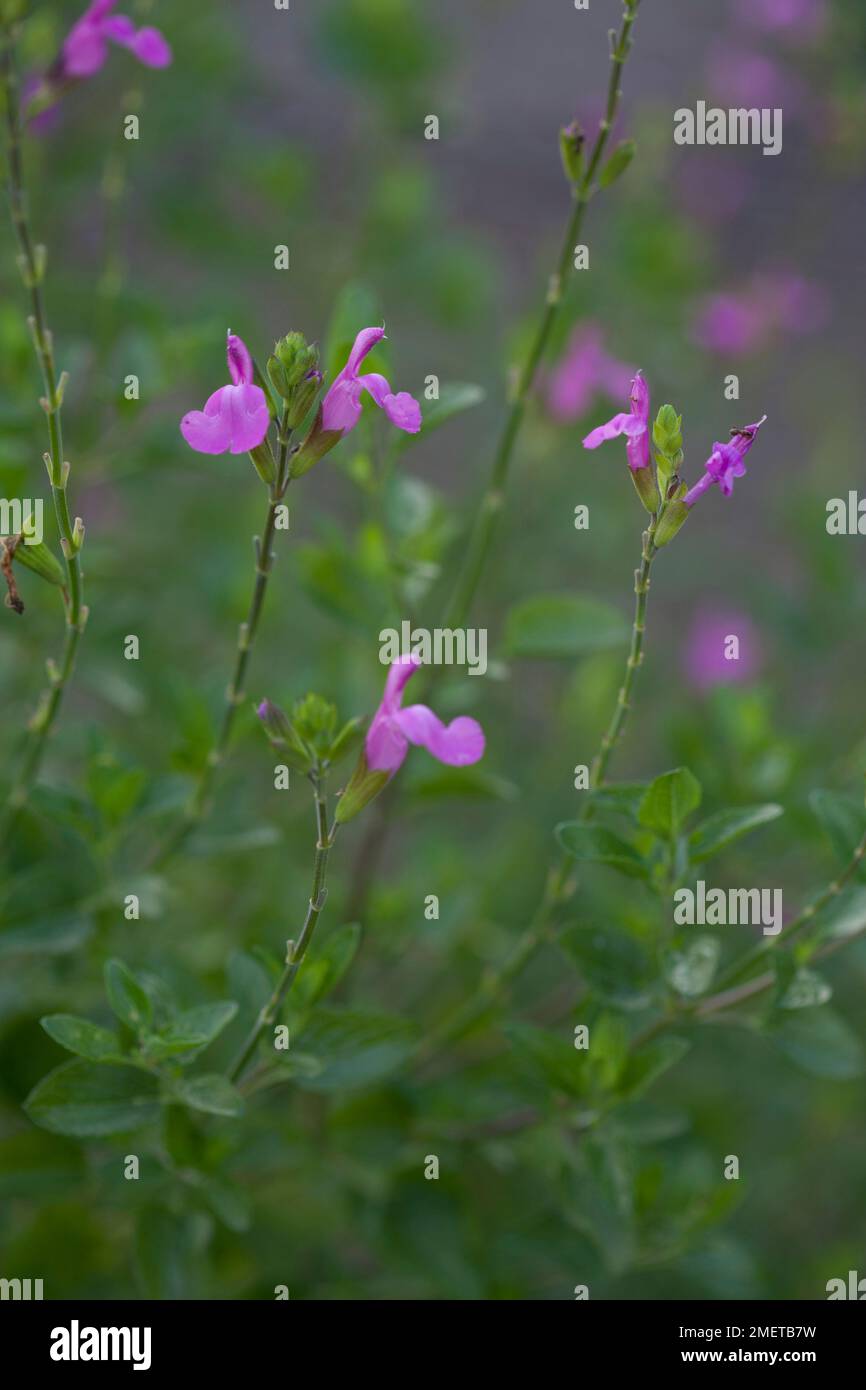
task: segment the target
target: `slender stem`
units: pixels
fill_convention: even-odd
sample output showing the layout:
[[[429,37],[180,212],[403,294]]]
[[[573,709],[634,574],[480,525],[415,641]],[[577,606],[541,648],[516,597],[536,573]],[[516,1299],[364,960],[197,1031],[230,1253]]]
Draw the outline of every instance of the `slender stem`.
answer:
[[[79,554],[83,538],[83,525],[72,523],[67,494],[69,466],[64,459],[61,415],[65,378],[58,375],[54,357],[53,337],[48,322],[43,291],[46,257],[45,248],[34,243],[30,225],[22,156],[20,99],[15,59],[15,36],[11,26],[3,26],[2,78],[6,118],[7,170],[11,216],[19,250],[18,263],[30,300],[31,313],[28,319],[45,391],[41,403],[47,419],[49,450],[45,457],[67,575],[63,598],[66,618],[66,635],[60,664],[49,662],[50,689],[43,696],[29,724],[31,739],[10,794],[8,806],[12,815],[25,802],[36,777],[68,683],[74,669],[78,646],[87,619]]]
[[[711,996],[687,1006],[681,1005],[655,1021],[633,1039],[631,1049],[636,1050],[669,1028],[692,1019],[700,1019],[724,1012],[771,989],[777,980],[774,972],[767,972],[730,987],[731,981],[737,980],[753,965],[763,960],[766,953],[784,941],[788,942],[801,933],[838,895],[857,870],[866,853],[866,834],[864,834],[841,875],[833,881],[776,937],[763,939],[761,945],[747,952],[719,981],[724,987]],[[820,959],[833,954],[866,933],[864,928],[845,938],[827,943],[815,953],[815,958]]]
[[[528,929],[520,938],[502,966],[485,974],[475,992],[431,1030],[418,1049],[416,1060],[421,1065],[440,1049],[462,1038],[505,993],[511,984],[551,938],[556,910],[567,895],[570,866],[565,860],[557,868],[549,872],[542,900]]]
[[[255,1051],[262,1033],[275,1019],[298,974],[327,898],[326,876],[330,852],[335,839],[336,827],[328,828],[327,801],[322,774],[310,774],[314,792],[317,833],[312,884],[306,914],[297,943],[290,940],[287,945],[285,966],[272,994],[261,1010],[228,1074],[231,1081],[238,1081]]]
[[[465,560],[443,622],[443,627],[452,628],[464,625],[487,561],[499,517],[502,511],[511,460],[539,368],[561,308],[565,285],[587,207],[594,194],[593,184],[604,155],[621,100],[621,77],[631,46],[631,31],[637,15],[639,0],[627,0],[621,29],[614,42],[606,108],[584,176],[573,189],[573,202],[556,267],[550,279],[543,309],[527,355],[519,374],[516,390],[494,455],[489,484],[483,496],[472,527]]]
[[[799,935],[830,902],[835,899],[857,871],[866,853],[866,834],[864,834],[843,871],[775,937],[763,937],[760,943],[750,949],[720,977],[719,983],[724,986],[734,984],[756,964],[762,962],[767,952]]]
[[[257,634],[275,558],[274,545],[278,513],[289,483],[289,450],[292,433],[288,425],[289,406],[285,405],[278,427],[278,451],[274,481],[269,485],[266,518],[261,538],[255,537],[255,580],[246,619],[240,626],[234,668],[226,692],[224,708],[218,736],[210,751],[182,820],[151,861],[151,865],[163,865],[184,843],[192,831],[209,813],[214,785],[219,768],[225,760],[231,739],[238,710],[244,701],[247,670]]]
[[[647,606],[652,562],[657,552],[654,542],[658,519],[654,513],[648,529],[643,533],[641,566],[635,571],[635,608],[630,647],[624,676],[614,711],[590,770],[590,786],[594,789],[604,785],[609,763],[616,745],[623,733],[631,704],[635,673],[643,661]]]

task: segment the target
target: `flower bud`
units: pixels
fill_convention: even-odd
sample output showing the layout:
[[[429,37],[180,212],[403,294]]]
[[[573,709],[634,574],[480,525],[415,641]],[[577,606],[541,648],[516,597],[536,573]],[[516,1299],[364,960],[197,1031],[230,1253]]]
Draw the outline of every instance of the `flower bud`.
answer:
[[[66,574],[59,561],[45,543],[27,543],[29,537],[34,536],[36,529],[35,522],[32,516],[28,516],[23,522],[20,540],[14,551],[14,561],[23,565],[50,583],[62,588],[66,582]]]
[[[316,345],[308,345],[302,333],[292,332],[275,344],[274,356],[280,367],[280,384],[274,381],[275,388],[285,399],[318,365],[319,355]]]
[[[301,425],[312,407],[318,394],[323,378],[322,373],[317,370],[311,370],[293,391],[289,405],[288,422],[290,428],[295,429]]]
[[[368,766],[363,750],[348,784],[337,802],[335,817],[336,823],[344,823],[355,816],[380,793],[390,780],[391,772],[371,770]]]
[[[266,438],[263,442],[250,451],[250,457],[262,481],[269,486],[276,480],[276,465],[269,442]]]
[[[323,411],[321,405],[307,437],[293,456],[290,471],[290,475],[292,479],[302,476],[333,448],[343,436],[343,430],[324,430],[323,425]]]
[[[585,141],[585,136],[578,122],[574,121],[567,126],[561,129],[559,136],[561,160],[566,177],[570,183],[577,184],[581,182],[584,172],[584,162],[583,153]]]
[[[660,503],[660,498],[652,468],[648,466],[640,469],[629,469],[630,474],[639,498],[647,511],[652,514],[658,511]]]
[[[682,500],[675,500],[667,505],[655,533],[654,540],[656,548],[661,548],[671,541],[688,518],[690,510]]]
[[[315,757],[282,709],[266,699],[257,708],[258,717],[272,746],[277,749],[290,765],[301,771],[308,772],[315,761]]]

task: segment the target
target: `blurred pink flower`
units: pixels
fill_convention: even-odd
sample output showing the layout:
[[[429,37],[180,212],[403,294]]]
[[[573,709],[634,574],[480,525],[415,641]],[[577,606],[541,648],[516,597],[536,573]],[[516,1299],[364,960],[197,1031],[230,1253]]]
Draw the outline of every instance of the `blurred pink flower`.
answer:
[[[789,68],[757,52],[726,44],[716,44],[711,51],[706,74],[710,102],[726,108],[770,108],[783,107],[786,120],[792,118],[803,105],[804,90],[801,82]]]
[[[249,452],[261,444],[267,434],[270,422],[270,412],[264,391],[254,383],[254,373],[251,355],[241,339],[229,331],[227,339],[228,368],[233,384],[221,387],[209,397],[202,411],[191,411],[183,417],[180,427],[182,435],[192,449],[205,454],[221,454],[228,451],[234,454]]]
[[[451,766],[464,766],[476,763],[484,755],[485,737],[480,725],[474,719],[464,716],[455,718],[447,726],[427,706],[419,704],[402,709],[402,696],[405,685],[422,663],[413,653],[398,658],[389,668],[382,700],[367,733],[365,749],[367,765],[371,771],[396,772],[404,761],[410,744],[424,746],[438,761]]]
[[[635,370],[608,355],[603,348],[603,332],[598,324],[589,323],[575,328],[564,354],[550,377],[547,389],[547,406],[554,419],[563,424],[579,419],[588,409],[596,394],[601,393],[615,399],[626,396]]]
[[[770,33],[778,33],[799,43],[808,43],[818,38],[823,31],[828,17],[827,0],[736,0],[736,16],[745,24]]]
[[[689,215],[713,229],[734,217],[744,204],[754,183],[754,179],[736,158],[722,158],[718,149],[708,152],[692,147],[683,157],[677,170],[676,193],[681,204]]]
[[[746,614],[733,610],[706,609],[698,613],[690,629],[683,653],[683,667],[686,676],[692,686],[703,692],[722,684],[750,681],[758,672],[762,663],[762,649],[758,630]],[[733,636],[737,639],[736,647],[730,640]],[[736,657],[725,653],[739,652]]]
[[[62,46],[60,57],[50,75],[53,82],[91,77],[102,68],[108,57],[109,41],[127,48],[144,65],[155,68],[164,68],[172,62],[172,53],[169,45],[159,30],[148,26],[137,30],[131,19],[124,16],[111,14],[118,0],[93,0],[79,20],[74,24]]]
[[[755,274],[742,289],[704,296],[697,303],[692,326],[692,337],[703,348],[721,354],[747,355],[765,349],[780,332],[811,333],[823,327],[828,317],[827,299],[823,290],[797,273],[781,271]]]

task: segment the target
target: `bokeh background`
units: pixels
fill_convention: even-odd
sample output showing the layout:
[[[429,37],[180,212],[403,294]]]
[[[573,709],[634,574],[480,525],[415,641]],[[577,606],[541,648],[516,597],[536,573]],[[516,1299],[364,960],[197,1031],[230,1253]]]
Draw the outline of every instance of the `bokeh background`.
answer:
[[[381,1080],[318,1088],[308,1079],[255,1096],[242,1123],[211,1123],[196,1148],[201,1181],[183,1176],[190,1139],[163,1132],[83,1144],[35,1129],[20,1104],[61,1054],[37,1020],[60,1010],[106,1019],[100,966],[112,954],[167,982],[186,1003],[261,992],[306,904],[313,830],[305,786],[280,793],[250,702],[322,692],[348,717],[375,709],[382,683],[378,631],[408,617],[434,627],[452,584],[502,419],[508,370],[527,345],[568,211],[557,146],[560,125],[598,120],[607,80],[607,30],[621,19],[617,0],[576,12],[566,0],[296,0],[287,14],[266,3],[163,2],[122,8],[161,27],[175,50],[171,69],[149,73],[121,51],[25,139],[34,226],[49,248],[48,302],[60,363],[71,372],[65,415],[73,508],[87,520],[86,576],[91,615],[77,675],[32,808],[5,849],[0,904],[0,1275],[44,1277],[47,1297],[271,1298],[278,1283],[300,1298],[559,1299],[581,1282],[606,1298],[823,1298],[826,1280],[864,1266],[863,945],[826,965],[842,1058],[779,1045],[772,1029],[704,1028],[684,1062],[607,1126],[556,1088],[519,1043],[524,1023],[569,1036],[598,1006],[579,971],[549,946],[481,1030],[420,1070],[401,1058]],[[827,536],[825,503],[861,483],[866,16],[857,0],[792,4],[644,0],[616,135],[639,141],[634,165],[589,211],[590,270],[576,275],[515,456],[502,528],[470,621],[488,630],[492,665],[485,680],[450,672],[436,690],[437,709],[482,719],[489,749],[477,772],[457,779],[416,750],[400,774],[400,799],[345,829],[335,851],[326,926],[361,921],[361,950],[334,997],[340,1006],[399,1014],[423,1035],[506,955],[534,912],[554,850],[552,826],[580,809],[572,768],[590,761],[619,683],[643,519],[617,446],[585,454],[580,438],[621,406],[587,368],[586,334],[684,414],[686,474],[693,482],[713,440],[767,412],[768,422],[731,500],[710,492],[656,567],[636,709],[613,772],[632,781],[687,763],[704,786],[703,810],[777,800],[786,815],[712,865],[713,883],[784,888],[787,917],[833,876],[838,861],[810,794],[821,788],[856,822],[866,753],[862,715],[863,539]],[[208,750],[247,602],[264,496],[247,459],[199,457],[184,447],[177,421],[224,381],[228,326],[263,360],[276,337],[294,328],[321,342],[328,362],[362,325],[385,321],[394,387],[422,395],[426,376],[477,386],[476,404],[402,450],[373,418],[290,491],[291,533],[283,536],[235,747],[209,825],[162,874],[141,868]],[[10,231],[0,261],[0,483],[4,497],[40,495],[44,430]],[[25,617],[0,621],[3,766],[8,773],[60,622],[53,593],[24,576]],[[697,101],[784,107],[784,153],[674,146],[673,111]],[[651,947],[666,906],[607,869],[590,870],[566,919],[618,927]],[[34,4],[21,49],[25,72],[46,68],[81,6]],[[702,635],[739,632],[744,656],[733,671],[700,646]],[[123,1154],[142,1154],[140,1182],[122,1180]],[[721,1181],[726,1154],[740,1155],[741,1181]],[[123,921],[123,898],[140,894],[142,920]],[[440,1156],[440,1181],[423,1181],[425,1155]],[[140,376],[141,401],[123,400],[127,374]],[[140,140],[122,138],[126,114],[140,115]],[[140,637],[140,660],[123,660],[123,638]],[[424,920],[426,895],[440,896],[440,920]],[[279,243],[290,246],[290,270],[272,268]],[[589,530],[574,530],[576,505],[590,507]],[[428,114],[440,119],[439,141],[422,138]],[[728,374],[740,377],[740,401],[723,396]],[[727,928],[726,953],[749,936]]]

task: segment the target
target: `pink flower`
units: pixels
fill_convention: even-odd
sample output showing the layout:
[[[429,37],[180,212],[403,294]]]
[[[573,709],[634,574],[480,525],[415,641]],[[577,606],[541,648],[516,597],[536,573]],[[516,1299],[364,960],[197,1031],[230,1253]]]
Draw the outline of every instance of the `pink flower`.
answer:
[[[768,32],[781,34],[798,42],[810,42],[819,36],[823,29],[827,18],[826,0],[737,0],[737,12],[743,22]]]
[[[52,80],[82,79],[92,76],[102,68],[107,59],[109,40],[126,48],[144,65],[154,68],[164,68],[172,62],[172,53],[169,45],[160,31],[152,27],[137,29],[131,20],[122,15],[111,15],[117,0],[94,0],[72,28],[63,45],[59,59],[51,74]]]
[[[183,417],[180,427],[182,435],[192,449],[205,454],[219,454],[229,451],[233,454],[249,452],[263,442],[270,424],[269,406],[263,390],[254,383],[252,358],[243,341],[229,331],[227,342],[228,365],[233,384],[221,387],[208,398],[203,411],[191,411]]]
[[[361,417],[361,391],[366,390],[395,426],[409,433],[419,433],[422,419],[419,403],[407,392],[392,394],[390,385],[384,377],[375,373],[360,375],[359,369],[365,357],[384,336],[384,328],[369,327],[363,330],[357,335],[346,365],[333,382],[322,403],[321,429],[327,432],[335,431],[345,435],[354,429]]]
[[[597,324],[591,323],[576,329],[572,335],[565,353],[550,379],[547,394],[547,403],[551,414],[559,423],[567,423],[581,417],[586,411],[597,392],[602,392],[616,400],[628,392],[630,382],[634,374],[632,369],[608,355],[604,350],[602,330]]]
[[[705,474],[685,495],[682,500],[686,507],[691,508],[699,498],[714,482],[718,484],[724,496],[732,495],[734,478],[742,476],[746,473],[744,458],[751,448],[759,430],[766,419],[766,414],[761,420],[742,429],[732,431],[730,442],[714,443],[712,452],[705,466]]]
[[[766,272],[752,277],[742,289],[707,296],[699,300],[692,330],[693,337],[705,349],[721,354],[750,354],[766,348],[780,332],[811,333],[822,327],[827,317],[826,297],[822,289],[798,274],[785,272]]]
[[[605,424],[594,429],[582,442],[587,449],[595,449],[602,443],[625,434],[628,465],[635,472],[648,467],[650,462],[649,425],[650,399],[649,390],[643,375],[638,371],[632,382],[630,413],[617,414]]]
[[[439,761],[450,766],[464,766],[476,763],[484,755],[485,737],[479,724],[472,718],[463,716],[455,718],[446,726],[427,706],[419,704],[405,708],[401,707],[403,688],[422,663],[414,653],[397,658],[388,672],[383,697],[366,737],[365,751],[368,768],[373,771],[396,772],[405,760],[410,743],[423,746]]]
[[[732,611],[706,610],[698,614],[690,631],[683,657],[684,670],[691,684],[701,692],[720,684],[747,681],[757,673],[761,664],[761,644],[757,629],[746,614]],[[731,637],[737,637],[737,648],[730,642]],[[735,650],[739,653],[735,659],[730,653]]]

